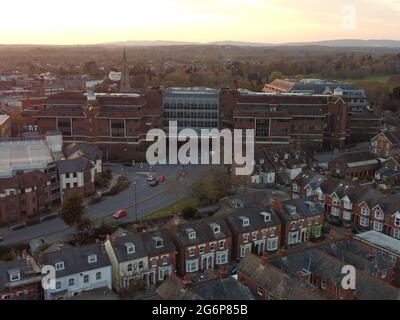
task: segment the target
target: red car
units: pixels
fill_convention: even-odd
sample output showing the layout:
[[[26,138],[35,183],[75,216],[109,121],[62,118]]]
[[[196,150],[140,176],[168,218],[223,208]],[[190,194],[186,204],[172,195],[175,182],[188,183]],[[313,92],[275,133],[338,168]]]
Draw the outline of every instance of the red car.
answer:
[[[159,183],[158,179],[156,180],[152,180],[154,181],[150,182],[149,186],[152,187],[156,187]]]
[[[160,182],[161,183],[166,181],[166,177],[165,176],[161,176],[157,178],[158,182]]]
[[[124,209],[117,211],[113,216],[113,218],[117,220],[121,219],[126,216],[127,216],[128,213],[127,212],[125,209]]]

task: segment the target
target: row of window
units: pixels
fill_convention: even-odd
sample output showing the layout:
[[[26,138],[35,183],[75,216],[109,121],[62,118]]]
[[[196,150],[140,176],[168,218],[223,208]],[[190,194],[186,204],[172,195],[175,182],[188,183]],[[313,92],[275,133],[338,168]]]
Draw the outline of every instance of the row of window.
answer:
[[[167,109],[212,109],[218,109],[218,104],[214,103],[213,104],[207,103],[191,103],[193,104],[187,103],[164,103],[164,108]]]
[[[89,276],[88,274],[83,276],[83,283],[87,284],[88,283],[90,282],[90,274]],[[75,286],[75,278],[72,278],[68,279],[68,286],[71,287]],[[98,281],[102,279],[102,274],[101,272],[97,272],[95,276],[96,281]],[[57,281],[56,284],[56,290],[60,290],[62,286],[62,285],[61,281]]]

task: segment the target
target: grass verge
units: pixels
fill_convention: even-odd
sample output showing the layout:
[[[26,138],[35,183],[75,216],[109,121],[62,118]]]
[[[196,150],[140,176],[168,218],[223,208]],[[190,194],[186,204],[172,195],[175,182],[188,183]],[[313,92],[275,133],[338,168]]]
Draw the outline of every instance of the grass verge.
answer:
[[[196,207],[196,200],[190,197],[186,197],[166,207],[153,212],[148,215],[147,215],[141,219],[142,221],[160,218],[170,215],[174,215],[179,214],[182,210],[183,209],[187,207]]]

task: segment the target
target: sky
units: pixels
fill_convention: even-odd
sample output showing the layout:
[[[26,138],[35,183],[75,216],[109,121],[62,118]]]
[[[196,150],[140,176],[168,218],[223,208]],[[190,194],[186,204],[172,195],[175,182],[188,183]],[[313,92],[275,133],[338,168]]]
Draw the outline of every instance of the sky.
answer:
[[[19,0],[19,1],[0,1],[0,44],[93,44],[118,41],[139,40],[165,40],[207,42],[227,40],[272,43],[315,41],[337,39],[387,39],[400,40],[400,0],[339,0],[331,1],[309,0],[139,0]]]

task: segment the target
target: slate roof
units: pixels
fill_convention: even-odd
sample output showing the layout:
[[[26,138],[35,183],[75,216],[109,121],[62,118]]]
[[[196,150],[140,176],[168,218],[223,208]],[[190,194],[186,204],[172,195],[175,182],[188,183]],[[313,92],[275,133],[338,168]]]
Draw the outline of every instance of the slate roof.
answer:
[[[5,178],[0,180],[0,191],[7,189],[13,188],[18,189],[25,189],[30,188],[36,186],[40,188],[47,185],[47,183],[52,179],[48,176],[42,172],[37,170],[19,175],[13,176],[15,177]]]
[[[55,266],[56,263],[63,262],[65,267],[63,270],[56,271],[56,277],[62,277],[75,274],[106,267],[111,266],[111,264],[105,250],[100,243],[90,245],[77,247],[69,247],[57,251],[41,254],[39,256],[39,261],[41,265],[51,265]],[[97,262],[89,263],[88,260],[89,255],[97,255]]]
[[[394,238],[377,231],[372,230],[357,235],[354,237],[376,246],[384,248],[384,249],[394,253],[395,254],[400,256],[400,240]]]
[[[359,269],[363,270],[368,273],[375,273],[384,271],[390,268],[394,267],[394,263],[384,256],[379,254],[377,256],[376,254],[372,255],[370,250],[368,246],[364,245],[357,241],[350,239],[334,243],[322,245],[320,249],[333,256],[337,258],[344,263],[352,265]]]
[[[400,145],[400,131],[388,131],[383,133],[385,134],[385,135],[392,144],[396,145]]]
[[[258,257],[253,254],[248,254],[242,259],[237,268],[237,271],[245,276],[272,295],[274,299],[283,300],[320,300],[323,298],[316,293],[312,291],[312,287],[305,282],[292,277],[273,265],[268,263],[263,263],[260,257]]]
[[[218,218],[216,219],[210,219],[202,220],[190,223],[185,223],[177,227],[176,232],[176,239],[179,244],[184,247],[189,246],[205,243],[211,241],[216,241],[230,237],[231,237],[231,233],[229,229],[224,220]],[[215,234],[210,224],[214,223],[220,225],[220,232]],[[192,228],[196,233],[196,239],[189,239],[188,232]]]
[[[282,220],[286,222],[303,218],[312,217],[319,215],[324,214],[325,210],[324,209],[319,202],[315,202],[314,197],[308,197],[306,198],[302,198],[294,199],[283,201],[281,206],[277,212]],[[291,215],[289,208],[291,206],[296,208],[296,213]],[[315,208],[311,210],[308,206],[307,202],[312,202]]]
[[[255,208],[248,208],[246,209],[238,209],[233,213],[227,214],[226,219],[231,227],[234,233],[245,233],[257,230],[273,227],[282,224],[279,218],[269,207],[264,210],[260,210]],[[265,221],[264,217],[261,212],[271,213],[271,221],[267,222]],[[249,219],[249,226],[245,227],[243,226],[242,221],[239,217],[245,217]]]
[[[333,282],[337,286],[341,286],[341,282],[343,278],[342,269],[345,264],[336,258],[316,249],[307,249],[302,251],[290,254],[284,257],[274,257],[269,260],[272,265],[282,270],[287,270],[292,273],[296,273],[301,271],[306,270],[318,276],[324,280]],[[365,300],[400,300],[400,290],[359,270],[356,274],[356,288],[355,295],[358,299]]]
[[[95,161],[102,158],[103,153],[102,155],[101,149],[100,151],[97,146],[92,145],[83,143],[73,143],[64,148],[64,152],[66,157],[68,158],[72,156],[74,154],[78,152],[82,155],[93,161]]]
[[[57,162],[58,168],[58,170],[60,174],[69,173],[82,172],[88,169],[90,169],[94,167],[92,163],[88,160],[82,157],[74,159],[61,160]]]
[[[294,180],[297,184],[301,186],[305,186],[310,185],[314,191],[325,181],[328,179],[324,176],[310,170],[308,170],[299,174]]]
[[[147,255],[144,242],[142,238],[139,233],[134,233],[120,238],[116,238],[112,240],[112,246],[117,259],[119,263],[124,262],[130,261],[146,257]],[[128,254],[126,244],[130,244],[132,243],[135,247],[135,252]]]
[[[169,252],[177,250],[171,237],[166,230],[162,229],[159,230],[151,232],[143,232],[139,234],[142,238],[144,245],[145,249],[149,256],[152,255],[158,255]],[[155,237],[156,238],[161,238],[163,241],[163,246],[159,248],[156,247]]]
[[[373,155],[371,152],[367,151],[363,151],[363,152],[358,151],[356,152],[351,152],[343,154],[339,156],[334,160],[333,159],[332,163],[342,162],[340,163],[345,163],[347,167],[364,166],[364,165],[379,164],[380,162],[377,156]]]
[[[34,271],[28,264],[26,259],[22,260],[7,262],[0,261],[0,292],[6,292],[9,287],[14,284],[20,284],[24,282],[29,282],[34,281],[32,282],[40,281],[41,277],[40,271],[39,273],[32,272]],[[9,272],[13,271],[20,271],[20,280],[15,282],[11,282]]]

